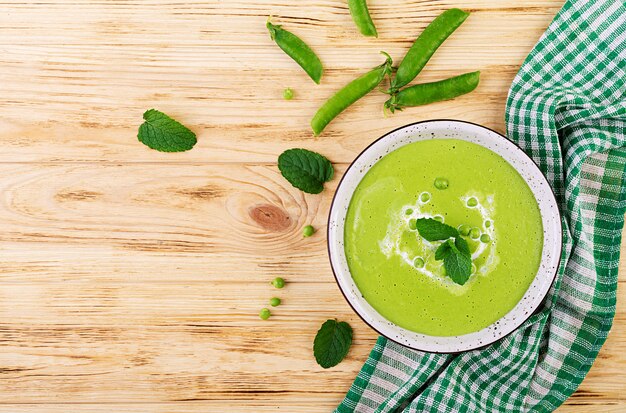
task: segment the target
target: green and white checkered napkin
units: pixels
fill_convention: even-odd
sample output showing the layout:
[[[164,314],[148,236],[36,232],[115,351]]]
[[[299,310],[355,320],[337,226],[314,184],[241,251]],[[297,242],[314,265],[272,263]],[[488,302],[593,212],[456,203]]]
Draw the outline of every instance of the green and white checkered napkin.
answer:
[[[380,337],[337,412],[551,412],[574,392],[589,370],[609,332],[615,310],[618,266],[621,236],[626,207],[626,6],[623,0],[574,0],[566,3],[526,60],[511,87],[507,103],[506,118],[509,138],[519,144],[537,163],[553,187],[563,215],[564,248],[558,277],[543,307],[515,332],[489,347],[455,355],[431,354],[412,350]]]

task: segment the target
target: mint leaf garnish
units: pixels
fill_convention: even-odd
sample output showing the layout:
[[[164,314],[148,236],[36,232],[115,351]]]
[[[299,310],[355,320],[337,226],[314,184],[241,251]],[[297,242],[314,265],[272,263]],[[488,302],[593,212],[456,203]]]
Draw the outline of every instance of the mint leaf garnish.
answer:
[[[443,260],[450,252],[451,254],[451,249],[454,244],[453,240],[448,239],[448,240],[439,246],[435,253],[435,259],[438,260]]]
[[[460,252],[456,247],[452,247],[449,254],[448,253],[444,259],[444,267],[448,276],[457,284],[464,285],[470,277],[471,271],[471,256]]]
[[[278,167],[284,177],[295,187],[307,193],[316,194],[322,192],[324,182],[331,180],[334,174],[334,170],[330,161],[326,158],[318,153],[302,149],[289,149],[281,154],[278,159]]]
[[[416,221],[416,226],[419,233],[423,238],[430,242],[444,240],[455,237],[459,235],[458,230],[446,224],[440,222],[433,219],[421,218]]]
[[[448,276],[456,283],[462,285],[466,283],[471,274],[471,253],[467,241],[461,237],[459,233],[455,228],[432,219],[418,219],[416,222],[417,229],[422,237],[429,241],[446,240],[435,250],[435,260],[439,261],[443,260],[444,267]]]
[[[347,354],[352,342],[352,328],[345,322],[338,322],[332,318],[323,323],[315,338],[313,347],[314,355],[318,364],[324,368],[329,368],[335,366],[341,362]]]
[[[152,149],[163,152],[180,152],[190,150],[195,145],[197,141],[195,133],[177,121],[165,114],[155,109],[150,109],[143,114],[144,123],[140,126],[137,139]]]
[[[471,253],[467,241],[459,236],[457,236],[454,242],[455,247],[457,248],[459,252],[470,257],[471,259]]]

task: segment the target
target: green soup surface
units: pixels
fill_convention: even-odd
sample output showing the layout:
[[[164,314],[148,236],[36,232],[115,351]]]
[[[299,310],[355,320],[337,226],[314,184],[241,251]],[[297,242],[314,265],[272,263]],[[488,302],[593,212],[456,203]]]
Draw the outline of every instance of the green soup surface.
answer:
[[[515,307],[529,287],[539,268],[543,245],[543,229],[539,208],[530,188],[516,170],[500,156],[481,146],[461,140],[447,139],[430,139],[405,145],[381,158],[366,174],[355,190],[347,212],[344,236],[346,257],[351,274],[362,295],[380,314],[396,325],[415,332],[435,336],[456,336],[478,331],[494,323]],[[434,260],[435,251],[441,242],[426,242],[415,229],[411,221],[420,218],[434,218],[470,233],[465,237],[472,253],[472,275],[465,285],[456,284],[446,275],[441,261]]]

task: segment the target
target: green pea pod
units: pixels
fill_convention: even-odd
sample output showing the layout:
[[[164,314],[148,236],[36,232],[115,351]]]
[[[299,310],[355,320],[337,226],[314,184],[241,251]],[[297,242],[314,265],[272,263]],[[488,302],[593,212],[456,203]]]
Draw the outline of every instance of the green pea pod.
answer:
[[[266,25],[269,31],[271,37],[284,52],[300,65],[316,84],[319,84],[323,73],[323,66],[318,56],[313,51],[304,41],[294,34],[281,28],[283,26],[275,25],[268,21]]]
[[[445,11],[432,21],[424,30],[414,43],[407,53],[398,67],[396,74],[391,84],[391,92],[396,91],[411,82],[420,72],[438,48],[465,20],[470,14],[457,8],[453,8]]]
[[[350,82],[329,99],[325,103],[317,112],[311,121],[311,126],[313,131],[316,136],[320,134],[329,123],[344,110],[377,87],[381,82],[385,76],[391,73],[392,61],[388,54],[384,53],[387,57],[386,62],[371,71]]]
[[[449,78],[444,80],[430,83],[419,84],[406,88],[395,94],[385,103],[385,108],[390,110],[392,113],[396,110],[402,110],[403,107],[418,106],[440,101],[452,99],[459,96],[473,91],[479,84],[480,72],[476,71]]]
[[[351,15],[356,25],[360,31],[364,36],[373,37],[378,37],[377,31],[375,26],[371,18],[368,8],[366,0],[348,0],[348,4]]]

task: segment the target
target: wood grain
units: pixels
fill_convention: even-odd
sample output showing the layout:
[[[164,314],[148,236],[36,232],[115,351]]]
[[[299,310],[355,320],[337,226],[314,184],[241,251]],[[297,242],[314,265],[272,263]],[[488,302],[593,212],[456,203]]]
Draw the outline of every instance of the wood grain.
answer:
[[[413,121],[435,118],[457,118],[478,122],[503,131],[504,103],[509,85],[523,59],[561,5],[558,0],[526,2],[506,1],[373,1],[371,6],[381,35],[375,40],[362,37],[355,29],[344,0],[299,2],[251,1],[136,1],[55,1],[12,4],[8,13],[0,13],[0,92],[8,98],[0,100],[0,131],[4,144],[4,159],[14,161],[117,161],[275,162],[277,153],[298,145],[328,152],[334,162],[350,162],[367,144],[387,131]],[[421,76],[426,81],[479,69],[483,71],[481,86],[471,96],[402,113],[386,119],[382,115],[383,94],[372,94],[353,107],[328,129],[323,138],[314,139],[308,125],[311,117],[324,100],[343,84],[382,61],[379,51],[383,49],[399,60],[417,34],[443,9],[453,6],[464,7],[474,13],[435,55]],[[154,106],[176,117],[199,133],[199,143],[193,151],[173,156],[148,151],[134,139],[143,111]],[[263,24],[270,14],[303,37],[320,54],[327,70],[321,86],[317,86],[272,43]],[[295,89],[296,98],[288,103],[282,99],[282,91],[287,85]]]
[[[457,118],[477,122],[504,132],[504,108],[508,87],[523,60],[561,5],[561,1],[465,0],[370,0],[371,11],[380,33],[379,39],[364,39],[354,28],[344,1],[210,0],[49,0],[0,3],[0,182],[0,411],[12,412],[271,412],[328,412],[342,399],[377,337],[351,310],[334,283],[326,255],[324,229],[337,178],[319,196],[301,194],[282,179],[274,163],[283,149],[302,146],[325,153],[335,162],[338,176],[363,148],[386,131],[413,121],[435,118]],[[480,68],[483,74],[481,85],[472,95],[383,118],[381,109],[383,94],[369,96],[332,124],[322,137],[313,138],[307,124],[317,107],[334,90],[380,61],[380,49],[399,59],[417,33],[443,9],[455,6],[471,10],[473,15],[433,58],[421,79],[432,80]],[[626,264],[621,263],[618,310],[613,331],[588,377],[562,409],[562,413],[626,411]],[[198,133],[199,143],[191,152],[165,155],[149,150],[135,140],[143,110],[154,106],[183,121]],[[321,86],[315,86],[269,39],[263,24],[269,14],[303,37],[320,55],[327,69]],[[356,338],[347,361],[325,372],[312,360],[311,345],[319,324],[331,316],[351,322]],[[259,321],[258,312],[274,294],[284,299],[268,322]],[[311,238],[301,239],[301,227],[311,222],[320,231]],[[288,280],[285,290],[274,290],[268,282],[277,275]],[[286,85],[296,89],[296,99],[286,103],[280,95]]]

